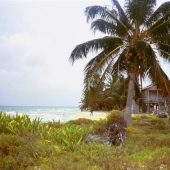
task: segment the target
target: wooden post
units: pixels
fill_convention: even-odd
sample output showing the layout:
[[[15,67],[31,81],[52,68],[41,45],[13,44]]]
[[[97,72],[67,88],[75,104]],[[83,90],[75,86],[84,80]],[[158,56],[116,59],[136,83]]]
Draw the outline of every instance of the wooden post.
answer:
[[[156,109],[156,113],[157,115],[157,111],[158,107],[157,106],[159,106],[159,102],[158,93],[158,88],[156,89],[157,91],[157,103]]]
[[[147,113],[151,112],[150,111],[150,103],[148,103],[147,106]]]
[[[150,108],[149,97],[150,99],[149,94],[149,88],[148,90],[148,101],[147,108],[147,112],[150,112]]]

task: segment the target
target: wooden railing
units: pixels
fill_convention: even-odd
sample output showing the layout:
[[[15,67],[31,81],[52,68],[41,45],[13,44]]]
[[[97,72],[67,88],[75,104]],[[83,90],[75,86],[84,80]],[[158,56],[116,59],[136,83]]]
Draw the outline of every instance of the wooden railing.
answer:
[[[151,97],[146,97],[140,98],[146,103],[164,103],[166,101],[168,103],[170,103],[170,98],[156,97],[149,96]]]

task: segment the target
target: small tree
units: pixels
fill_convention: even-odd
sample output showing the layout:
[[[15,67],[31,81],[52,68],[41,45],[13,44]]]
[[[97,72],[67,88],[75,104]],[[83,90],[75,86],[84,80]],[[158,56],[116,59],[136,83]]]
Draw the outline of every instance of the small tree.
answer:
[[[98,76],[96,76],[95,80],[93,80],[92,84],[91,82],[89,87],[88,82],[86,79],[84,83],[85,84],[83,93],[83,97],[81,101],[81,107],[80,105],[81,110],[110,110],[117,109],[122,110],[125,106],[126,102],[127,90],[128,83],[128,79],[123,77],[122,75],[116,76],[109,75],[111,76],[104,82],[100,82],[100,77]]]

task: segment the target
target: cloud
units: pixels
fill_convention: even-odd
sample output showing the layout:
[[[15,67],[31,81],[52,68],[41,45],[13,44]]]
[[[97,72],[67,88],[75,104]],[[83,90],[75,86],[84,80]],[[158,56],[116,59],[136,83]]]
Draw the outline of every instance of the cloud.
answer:
[[[79,19],[83,16],[77,16],[77,19],[75,19],[77,12],[83,12],[77,5],[79,11],[71,10],[70,6],[58,3],[50,3],[46,2],[42,3],[38,2],[29,2],[21,3],[17,2],[13,3],[13,8],[8,1],[8,5],[3,4],[7,11],[10,10],[9,15],[5,15],[8,24],[4,23],[3,28],[7,27],[7,31],[11,29],[8,27],[18,27],[18,30],[15,29],[8,32],[1,33],[0,38],[0,49],[1,53],[0,58],[0,75],[1,87],[0,92],[4,97],[0,97],[0,103],[3,104],[13,105],[18,104],[47,105],[77,105],[81,95],[83,75],[83,62],[80,62],[79,65],[72,67],[68,60],[71,51],[76,44],[84,41],[79,37],[90,38],[90,34],[88,33],[84,34],[84,30],[88,28],[86,22]],[[10,18],[12,14],[20,21],[18,26],[14,26]],[[83,29],[77,26],[77,20],[84,27]],[[64,7],[68,13],[63,14]],[[74,14],[68,16],[72,11]],[[4,20],[0,17],[0,21]]]
[[[108,0],[104,1],[75,1],[59,1],[8,1],[0,2],[0,51],[0,80],[1,84],[0,93],[0,104],[9,105],[78,105],[79,103],[83,87],[83,70],[87,60],[78,61],[72,66],[68,59],[73,48],[78,44],[94,38],[96,37],[90,31],[83,12],[86,6],[93,5],[99,2],[99,3],[103,5],[108,3]]]

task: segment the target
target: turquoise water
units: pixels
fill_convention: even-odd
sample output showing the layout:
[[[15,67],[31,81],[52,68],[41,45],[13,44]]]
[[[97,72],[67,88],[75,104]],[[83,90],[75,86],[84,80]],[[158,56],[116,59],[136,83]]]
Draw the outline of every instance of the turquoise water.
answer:
[[[6,112],[12,116],[17,114],[21,115],[28,114],[31,119],[40,118],[45,122],[54,120],[56,121],[65,122],[69,120],[77,119],[78,118],[76,114],[75,113],[79,111],[79,108],[77,107],[71,107],[47,106],[0,106],[0,111],[2,112]]]

